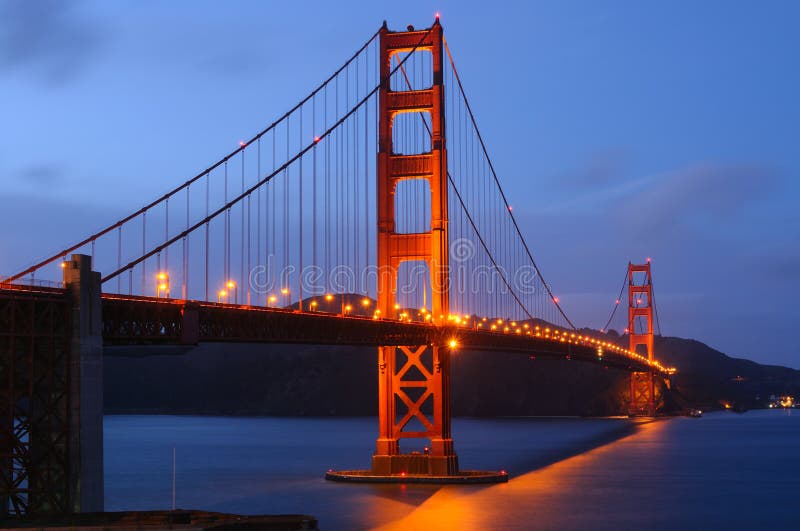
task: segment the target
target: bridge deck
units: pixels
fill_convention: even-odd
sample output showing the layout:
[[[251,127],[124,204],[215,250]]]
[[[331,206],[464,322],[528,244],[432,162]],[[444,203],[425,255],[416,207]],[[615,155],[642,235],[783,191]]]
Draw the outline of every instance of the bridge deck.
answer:
[[[493,331],[454,325],[436,326],[429,324],[309,311],[112,294],[103,294],[103,337],[105,346],[125,346],[192,345],[202,342],[229,342],[372,346],[439,344],[445,345],[454,340],[459,351],[496,351],[594,362],[631,371],[646,371],[650,369],[666,375],[669,371],[657,363],[651,365],[644,357],[635,355],[611,343],[567,331],[538,336],[530,330],[520,333]],[[61,299],[68,296],[66,290],[49,287],[5,285],[0,288],[0,300],[28,297]]]
[[[658,364],[652,365],[644,357],[633,355],[611,343],[567,331],[537,336],[530,330],[520,333],[510,333],[452,325],[438,326],[422,323],[308,311],[134,296],[103,294],[104,343],[108,345],[148,345],[193,344],[200,342],[251,342],[333,345],[372,346],[439,344],[444,345],[455,339],[458,350],[513,352],[548,357],[590,361],[633,371],[645,371],[651,369],[666,374],[667,370]]]

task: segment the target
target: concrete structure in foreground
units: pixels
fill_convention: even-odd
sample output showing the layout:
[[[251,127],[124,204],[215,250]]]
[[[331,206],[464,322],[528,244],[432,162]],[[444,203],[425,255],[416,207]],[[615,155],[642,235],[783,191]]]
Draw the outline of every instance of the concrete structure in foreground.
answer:
[[[82,511],[103,511],[103,440],[102,307],[100,275],[91,271],[91,257],[73,254],[72,260],[62,263],[64,288],[2,286],[0,293],[0,518],[10,514],[60,514]]]
[[[0,528],[9,530],[20,529],[33,529],[97,531],[118,529],[122,530],[159,529],[186,530],[221,529],[243,529],[247,530],[264,529],[275,531],[314,531],[318,529],[316,517],[305,515],[241,515],[191,510],[177,510],[175,511],[135,511],[100,513],[88,513],[53,516],[32,516],[4,519],[0,517]]]
[[[77,512],[98,512],[104,510],[103,419],[103,331],[101,287],[100,274],[92,271],[91,256],[73,254],[71,260],[64,263],[64,283],[72,303],[72,322],[70,356],[70,467],[69,485],[71,510]]]

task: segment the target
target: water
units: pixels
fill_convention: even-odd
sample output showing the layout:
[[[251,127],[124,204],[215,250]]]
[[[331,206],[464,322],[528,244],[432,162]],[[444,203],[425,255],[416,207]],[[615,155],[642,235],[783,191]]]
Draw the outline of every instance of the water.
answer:
[[[512,475],[508,484],[481,486],[352,485],[327,482],[321,477],[328,468],[368,468],[376,431],[376,419],[307,419],[168,416],[106,416],[105,421],[106,510],[168,509],[172,502],[172,446],[177,448],[177,507],[249,514],[300,513],[316,515],[322,529],[428,529],[621,529],[800,529],[800,412],[766,410],[743,414],[717,413],[698,419],[682,418],[639,424],[623,419],[454,419],[453,429],[462,468],[506,470]]]

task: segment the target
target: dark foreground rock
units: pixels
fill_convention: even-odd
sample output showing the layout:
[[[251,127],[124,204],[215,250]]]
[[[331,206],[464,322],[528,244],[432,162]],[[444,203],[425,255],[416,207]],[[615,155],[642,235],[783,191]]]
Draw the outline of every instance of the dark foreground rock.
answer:
[[[136,511],[70,514],[71,515],[35,516],[0,519],[1,529],[64,529],[88,531],[112,529],[152,529],[213,530],[217,531],[232,530],[297,531],[313,531],[318,529],[317,521],[313,516],[299,515],[278,515],[248,516],[192,510],[177,510],[175,511]]]

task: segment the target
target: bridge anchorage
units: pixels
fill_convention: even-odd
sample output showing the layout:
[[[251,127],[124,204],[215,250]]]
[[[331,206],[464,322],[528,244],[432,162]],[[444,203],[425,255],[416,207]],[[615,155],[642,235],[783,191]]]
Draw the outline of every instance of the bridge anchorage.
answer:
[[[654,358],[652,317],[657,317],[649,265],[629,265],[624,285],[629,290],[629,348],[576,329],[546,283],[520,231],[483,142],[438,20],[429,29],[393,32],[382,26],[347,62],[283,116],[205,170],[117,222],[0,281],[0,516],[95,511],[103,509],[102,358],[118,349],[180,354],[203,342],[365,346],[377,348],[379,431],[369,470],[328,471],[330,480],[373,482],[507,482],[505,472],[461,471],[451,431],[450,383],[451,357],[470,350],[514,353],[594,363],[631,372],[630,414],[655,415],[661,402],[658,381],[672,373]],[[356,272],[364,283],[340,283],[337,274]]]

